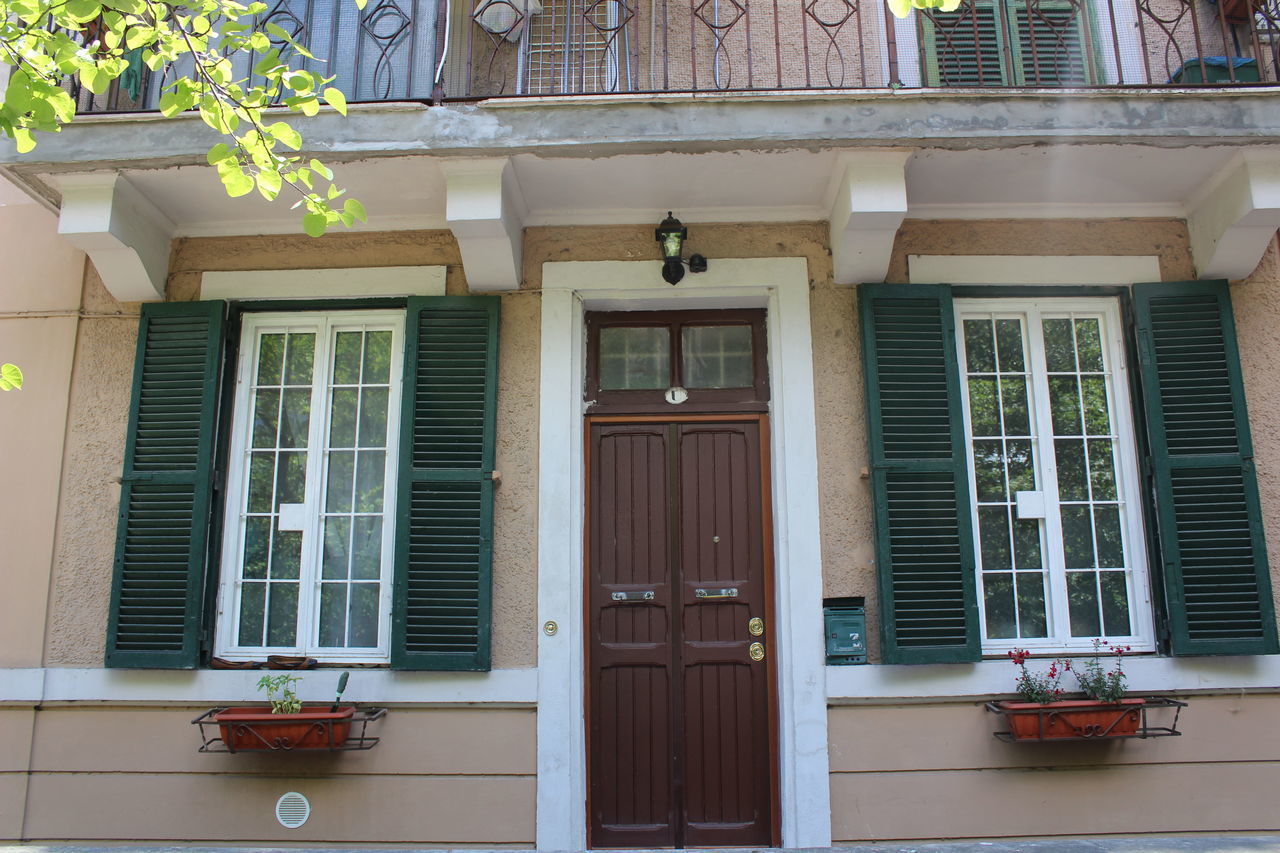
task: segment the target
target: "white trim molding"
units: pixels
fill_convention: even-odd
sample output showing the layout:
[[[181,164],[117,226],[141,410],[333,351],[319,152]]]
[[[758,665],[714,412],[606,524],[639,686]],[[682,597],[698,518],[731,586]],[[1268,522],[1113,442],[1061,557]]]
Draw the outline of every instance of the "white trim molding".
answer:
[[[712,259],[708,272],[687,277],[677,289],[662,282],[660,261],[553,262],[544,264],[541,339],[539,470],[539,623],[554,621],[560,630],[539,637],[537,846],[540,851],[586,849],[586,774],[584,680],[583,571],[584,478],[582,385],[585,359],[584,313],[588,310],[766,307],[771,394],[771,445],[776,581],[782,843],[786,847],[825,847],[831,845],[827,717],[822,637],[812,627],[821,623],[821,570],[814,394],[807,262],[802,258]]]
[[[202,274],[200,299],[252,300],[257,299],[301,299],[391,297],[415,295],[428,296],[445,295],[446,269],[443,265],[315,269],[208,271]]]
[[[264,670],[142,670],[52,667],[0,670],[0,705],[35,705],[51,703],[87,703],[135,705],[212,705],[260,701],[263,694],[255,687]],[[531,669],[494,670],[486,673],[404,672],[384,669],[352,669],[344,699],[360,703],[410,705],[495,705],[532,707],[537,697],[538,670]],[[297,688],[301,700],[309,702],[332,702],[340,668],[328,668],[298,673],[303,677]]]
[[[1162,280],[1158,256],[1063,256],[1029,255],[908,255],[909,279],[913,283],[1043,285],[1127,285],[1139,282],[1154,282]]]

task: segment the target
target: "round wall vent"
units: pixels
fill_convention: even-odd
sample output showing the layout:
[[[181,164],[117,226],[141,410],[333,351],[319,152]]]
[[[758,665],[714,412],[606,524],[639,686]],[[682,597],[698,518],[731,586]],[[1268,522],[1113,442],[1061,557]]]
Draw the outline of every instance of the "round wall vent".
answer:
[[[288,792],[281,796],[277,802],[275,812],[279,823],[286,828],[297,828],[305,824],[310,815],[311,805],[305,796],[297,792]]]

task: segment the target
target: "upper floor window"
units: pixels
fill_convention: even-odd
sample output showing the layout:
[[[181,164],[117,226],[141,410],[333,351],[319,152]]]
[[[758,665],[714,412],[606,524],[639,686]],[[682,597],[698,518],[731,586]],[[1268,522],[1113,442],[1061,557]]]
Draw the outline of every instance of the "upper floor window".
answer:
[[[1001,651],[1014,646],[1050,650],[1088,649],[1096,637],[1148,651],[1154,648],[1132,423],[1128,403],[1118,308],[1114,300],[1041,300],[1037,301],[959,300],[956,304],[972,513],[978,577],[978,595],[984,652]]]

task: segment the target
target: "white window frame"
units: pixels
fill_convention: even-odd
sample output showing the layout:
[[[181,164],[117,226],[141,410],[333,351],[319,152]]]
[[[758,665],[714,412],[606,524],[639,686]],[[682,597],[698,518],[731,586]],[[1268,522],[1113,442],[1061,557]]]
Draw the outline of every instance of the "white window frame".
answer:
[[[390,662],[390,631],[394,561],[397,481],[405,331],[405,311],[346,310],[307,312],[252,313],[243,314],[233,402],[232,432],[229,445],[227,483],[214,654],[227,660],[262,660],[268,655],[307,655],[323,662],[386,664]],[[327,454],[332,346],[337,332],[370,327],[390,328],[392,335],[388,411],[388,437],[384,476],[384,517],[380,576],[378,646],[374,649],[321,648],[318,644],[322,538],[321,511],[327,488]],[[259,334],[293,331],[316,331],[317,339],[312,386],[312,414],[309,425],[305,502],[308,508],[303,536],[299,589],[297,646],[242,647],[238,645],[240,567],[242,563],[248,479],[247,475],[253,417],[251,391],[257,370]]]
[[[1136,632],[1126,637],[1106,637],[1107,643],[1131,647],[1134,652],[1155,652],[1154,621],[1141,498],[1136,439],[1130,395],[1130,369],[1125,356],[1124,328],[1117,298],[1046,297],[1042,298],[964,298],[955,300],[956,343],[964,423],[966,460],[975,558],[977,608],[984,655],[1002,655],[1012,648],[1024,648],[1036,653],[1076,653],[1093,651],[1093,638],[1070,638],[1056,466],[1042,448],[1053,441],[1041,320],[1046,315],[1091,314],[1103,317],[1103,365],[1110,374],[1108,401],[1115,436],[1115,471],[1122,529],[1123,552],[1129,578],[1131,623]],[[963,326],[966,317],[991,315],[1023,316],[1029,362],[1033,465],[1037,484],[1045,496],[1044,544],[1041,552],[1047,575],[1046,604],[1050,638],[987,638],[978,513]]]

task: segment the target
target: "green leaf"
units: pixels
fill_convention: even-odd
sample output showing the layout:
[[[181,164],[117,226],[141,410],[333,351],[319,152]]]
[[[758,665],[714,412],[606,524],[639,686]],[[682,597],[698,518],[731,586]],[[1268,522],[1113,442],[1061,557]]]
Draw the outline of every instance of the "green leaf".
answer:
[[[896,18],[906,18],[910,13],[912,6],[911,0],[888,0],[889,9]]]
[[[277,197],[282,186],[282,177],[278,172],[269,170],[259,172],[256,177],[257,185],[259,192],[266,200],[271,201]]]
[[[5,363],[0,366],[0,390],[21,390],[23,383],[23,373],[16,365],[9,363]]]
[[[28,153],[36,147],[36,142],[31,131],[25,128],[16,128],[14,131],[14,139],[18,153]]]
[[[309,213],[303,216],[303,226],[305,233],[312,237],[319,237],[325,234],[327,227],[327,219],[323,213]]]
[[[268,132],[276,139],[288,147],[294,150],[298,150],[302,143],[302,136],[291,126],[287,122],[279,121],[267,127]]]
[[[345,116],[347,113],[347,102],[344,94],[337,87],[326,87],[323,92],[323,97],[328,104],[341,114]]]
[[[326,180],[333,180],[333,172],[317,159],[312,159],[309,164],[310,168]]]
[[[367,215],[363,204],[354,198],[348,198],[344,204],[344,212],[352,216],[362,222],[367,222]]]
[[[220,142],[214,145],[209,151],[207,155],[207,161],[211,166],[235,156],[233,150],[225,143]]]
[[[227,194],[232,197],[237,197],[245,195],[252,191],[255,185],[254,179],[238,170],[222,172],[220,176]]]

